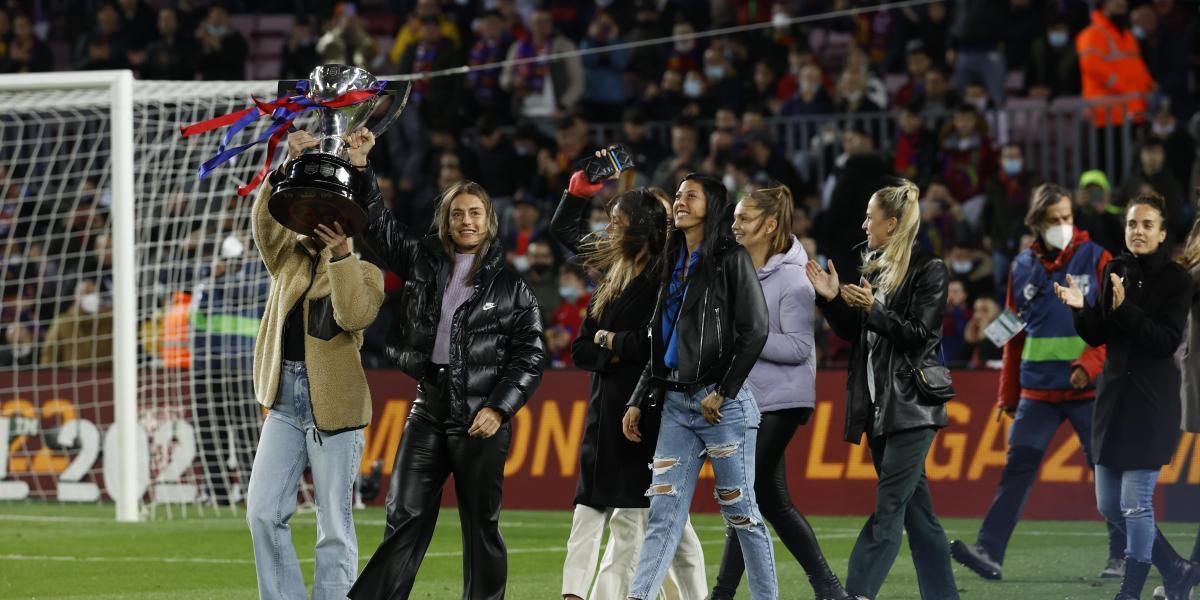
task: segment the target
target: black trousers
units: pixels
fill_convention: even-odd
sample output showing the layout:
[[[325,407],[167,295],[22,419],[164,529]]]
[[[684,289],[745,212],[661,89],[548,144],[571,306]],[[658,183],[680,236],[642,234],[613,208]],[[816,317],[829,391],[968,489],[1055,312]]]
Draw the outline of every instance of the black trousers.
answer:
[[[244,497],[263,419],[260,405],[254,401],[252,383],[243,376],[239,377],[234,371],[221,371],[209,369],[195,369],[193,373],[193,400],[192,404],[197,440],[211,500],[221,505],[229,504],[233,498],[230,491],[239,485]],[[236,473],[226,467],[230,456],[236,458],[238,467]]]
[[[924,470],[926,456],[936,433],[934,428],[918,428],[894,433],[870,439],[869,446],[878,478],[875,510],[860,533],[850,556],[846,590],[876,599],[899,551],[903,532],[907,531],[921,596],[925,600],[957,600],[959,596],[950,562],[949,548],[945,533],[933,510],[932,501]]]
[[[505,423],[492,438],[481,439],[468,436],[469,424],[457,422],[450,416],[449,399],[444,390],[444,380],[426,377],[419,387],[417,399],[408,418],[395,460],[386,503],[387,524],[383,543],[378,547],[349,593],[350,598],[375,600],[408,598],[421,563],[428,549],[439,513],[443,487],[448,477],[453,474],[462,532],[464,585],[462,596],[465,600],[496,600],[504,598],[507,573],[507,552],[498,524],[502,496],[504,464],[511,441],[511,424]]]
[[[763,413],[758,435],[755,457],[755,499],[764,518],[774,529],[779,538],[804,569],[810,579],[822,577],[828,568],[814,532],[805,518],[792,503],[786,480],[785,452],[798,427],[807,423],[813,412],[812,408],[795,408]],[[745,570],[744,561],[738,538],[727,529],[725,548],[713,593],[713,597],[733,597]]]

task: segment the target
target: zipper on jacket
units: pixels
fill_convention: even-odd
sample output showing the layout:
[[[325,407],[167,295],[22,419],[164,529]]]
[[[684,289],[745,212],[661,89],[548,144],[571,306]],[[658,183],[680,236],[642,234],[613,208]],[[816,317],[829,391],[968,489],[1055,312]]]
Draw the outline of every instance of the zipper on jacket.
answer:
[[[709,293],[709,289],[706,289],[702,303],[701,318],[701,325],[699,351],[694,379],[698,380],[703,372],[702,368],[704,335],[706,327],[706,318]]]
[[[718,306],[714,308],[716,320],[716,332],[718,343],[718,356],[723,355],[723,345],[721,332],[722,328],[720,313],[720,307]]]

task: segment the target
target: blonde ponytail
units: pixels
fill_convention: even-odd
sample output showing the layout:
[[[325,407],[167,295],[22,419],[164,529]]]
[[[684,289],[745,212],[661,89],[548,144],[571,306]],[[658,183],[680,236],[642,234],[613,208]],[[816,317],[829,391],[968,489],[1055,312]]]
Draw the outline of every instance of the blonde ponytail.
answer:
[[[898,222],[897,229],[878,252],[863,265],[863,273],[868,276],[879,274],[875,278],[876,284],[888,297],[897,290],[906,276],[910,263],[913,245],[920,227],[919,188],[909,180],[902,180],[899,185],[882,188],[873,195],[876,204],[883,212],[886,218],[896,218]]]

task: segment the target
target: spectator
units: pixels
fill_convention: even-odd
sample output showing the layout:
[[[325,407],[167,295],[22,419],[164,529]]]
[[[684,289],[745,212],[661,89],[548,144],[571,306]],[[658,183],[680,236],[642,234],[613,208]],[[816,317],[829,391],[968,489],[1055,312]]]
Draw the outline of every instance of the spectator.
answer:
[[[807,187],[795,168],[779,150],[775,148],[770,137],[765,132],[757,131],[751,131],[745,135],[746,145],[746,152],[758,169],[765,172],[771,180],[776,181],[785,186],[797,196]]]
[[[972,369],[980,369],[984,368],[995,369],[999,368],[1003,353],[1002,348],[998,347],[984,334],[984,330],[1000,315],[999,306],[995,299],[988,297],[981,297],[974,300],[971,318],[968,322],[964,331],[964,357],[967,362],[967,366]]]
[[[418,41],[422,17],[432,17],[437,19],[441,36],[449,42],[456,49],[461,47],[461,38],[459,30],[452,20],[448,19],[441,11],[438,0],[417,0],[415,8],[398,32],[388,56],[390,63],[399,64],[409,47]]]
[[[197,72],[195,61],[198,51],[192,36],[181,34],[178,13],[175,8],[167,7],[158,12],[157,27],[158,37],[151,41],[147,47],[141,69],[141,76],[146,79],[181,80],[193,80]],[[308,71],[294,78],[307,78]]]
[[[619,139],[621,144],[628,150],[636,166],[635,170],[639,178],[646,180],[638,185],[649,185],[649,175],[654,173],[658,165],[666,157],[666,150],[654,140],[648,136],[645,111],[635,107],[625,111],[622,120],[622,131]]]
[[[504,124],[511,120],[511,102],[509,96],[500,86],[501,67],[472,71],[466,75],[466,86],[470,91],[470,97],[474,103],[474,112],[489,116]],[[512,40],[504,28],[504,20],[500,12],[492,10],[484,13],[479,22],[479,37],[468,54],[468,66],[475,67],[482,65],[502,62],[507,55]],[[496,193],[488,187],[490,193]]]
[[[846,272],[853,272],[853,266],[860,263],[857,249],[861,247],[863,218],[870,198],[878,190],[888,186],[888,169],[883,159],[876,150],[873,139],[863,131],[852,129],[842,133],[843,155],[837,159],[838,166],[825,186],[830,192],[824,211],[818,218],[814,227],[821,252]]]
[[[941,144],[943,160],[942,175],[955,199],[964,205],[965,215],[973,225],[978,223],[982,208],[983,184],[994,175],[996,168],[996,155],[983,117],[972,105],[962,104],[955,109],[951,123],[945,127]]]
[[[972,298],[996,295],[996,289],[993,278],[993,265],[991,257],[987,252],[973,247],[974,240],[970,240],[971,246],[959,244],[953,247],[945,254],[945,261],[951,272],[952,276],[963,284],[967,297]]]
[[[196,32],[196,38],[200,46],[200,55],[197,67],[202,80],[245,80],[245,63],[248,56],[248,46],[244,37],[230,26],[231,21],[227,9],[220,5],[215,5],[210,8],[207,16]]]
[[[1091,240],[1112,253],[1121,253],[1124,248],[1124,233],[1123,212],[1121,208],[1112,204],[1111,199],[1112,188],[1103,171],[1091,170],[1083,173],[1080,178],[1075,200],[1075,222],[1077,227],[1087,232]]]
[[[122,36],[128,45],[130,53],[130,60],[134,66],[138,66],[143,62],[145,47],[157,36],[156,13],[144,0],[117,0],[120,23],[119,28]]]
[[[508,33],[509,37],[514,43],[518,41],[528,41],[531,37],[531,33],[525,25],[514,0],[497,0],[496,5],[496,9],[500,14],[504,23],[503,29]]]
[[[619,118],[626,98],[624,82],[624,74],[630,62],[630,50],[620,49],[607,52],[586,55],[581,59],[585,72],[585,85],[582,104],[585,112],[591,120],[605,123],[616,122]],[[607,12],[598,12],[588,27],[587,35],[580,44],[580,48],[584,50],[622,44],[617,23]]]
[[[958,96],[950,89],[945,72],[939,68],[933,67],[926,72],[924,88],[918,97],[921,104],[924,108],[923,114],[927,128],[936,131],[940,130],[952,111],[958,105]]]
[[[661,162],[651,178],[652,185],[667,190],[674,190],[685,175],[699,169],[701,160],[697,140],[697,134],[695,126],[690,120],[677,119],[671,125],[671,155]]]
[[[833,113],[833,103],[822,84],[823,77],[820,68],[813,64],[806,64],[801,69],[796,94],[786,101],[781,107],[779,112],[783,116],[819,115]]]
[[[690,22],[680,21],[675,24],[672,32],[676,40],[666,60],[666,68],[683,74],[700,71],[702,67],[702,51],[694,38],[688,37],[695,34],[695,28]]]
[[[559,294],[560,300],[546,328],[547,349],[552,368],[567,368],[572,366],[571,345],[587,313],[587,306],[592,296],[587,290],[587,275],[580,266],[572,264],[566,264],[561,267],[559,275]]]
[[[574,114],[565,116],[558,120],[553,151],[548,148],[541,148],[537,153],[538,175],[530,190],[538,199],[545,200],[552,198],[567,186],[567,181],[576,164],[583,159],[591,155],[587,123],[580,115]]]
[[[40,363],[41,367],[86,368],[106,369],[111,367],[112,355],[112,318],[111,307],[105,306],[95,282],[90,280],[83,280],[76,286],[74,300],[67,310],[53,319],[40,351]]]
[[[22,323],[9,323],[3,327],[3,343],[0,347],[0,368],[13,368],[28,367],[38,364],[38,352],[36,335],[30,327]]]
[[[963,97],[963,103],[975,107],[986,123],[993,140],[998,145],[1002,145],[1008,141],[1008,131],[1009,127],[1007,113],[999,109],[993,99],[989,97],[986,87],[980,82],[972,82],[967,84]]]
[[[684,77],[682,73],[670,69],[663,71],[660,85],[648,84],[639,103],[650,119],[662,121],[672,121],[679,117],[684,103],[683,88]]]
[[[1061,96],[1071,96],[1080,94],[1080,85],[1079,57],[1071,40],[1071,32],[1065,18],[1059,18],[1051,22],[1045,33],[1033,41],[1030,48],[1030,57],[1025,68],[1025,87],[1028,95],[1036,98],[1049,99]]]
[[[1032,43],[1044,34],[1046,27],[1046,12],[1044,3],[1031,0],[1011,0],[1008,9],[1007,21],[1002,32],[1003,38],[1003,49],[1006,59],[1006,71],[1023,72],[1028,66]]]
[[[938,144],[934,134],[925,128],[922,107],[918,101],[902,106],[897,115],[897,128],[895,146],[892,153],[892,169],[898,176],[912,181],[923,189],[936,174],[940,167],[938,156]]]
[[[1150,125],[1149,137],[1160,141],[1165,148],[1167,168],[1172,172],[1177,180],[1185,184],[1191,180],[1192,174],[1192,166],[1197,154],[1195,145],[1192,138],[1184,128],[1178,127],[1178,120],[1168,107],[1162,106],[1156,113]]]
[[[969,81],[976,80],[984,82],[991,97],[1002,104],[1006,98],[1006,86],[1007,68],[1003,44],[1009,18],[1008,10],[1004,3],[993,0],[956,0],[955,18],[950,32],[955,44],[955,64],[954,87],[961,92]]]
[[[321,60],[317,50],[317,38],[311,18],[305,17],[297,17],[288,40],[281,52],[281,69],[280,78],[285,79],[306,79],[317,65],[321,64]]]
[[[627,41],[635,43],[667,36],[668,32],[658,12],[654,0],[638,0],[635,13],[635,22],[627,37]],[[638,83],[646,84],[658,81],[665,67],[665,59],[661,47],[652,45],[635,48],[631,50],[629,69],[636,78]]]
[[[947,307],[943,318],[942,349],[947,366],[958,367],[962,366],[965,343],[965,330],[972,316],[972,311],[967,307],[968,298],[963,282],[957,279],[952,279],[949,284],[947,296]]]
[[[372,67],[379,52],[378,42],[366,29],[365,22],[357,15],[353,4],[339,4],[332,15],[325,23],[324,32],[317,42],[316,50],[323,64],[342,64],[366,68]],[[457,66],[457,57],[454,62]]]
[[[524,273],[529,270],[529,257],[527,256],[530,242],[537,237],[541,237],[546,224],[542,218],[544,212],[540,203],[526,195],[518,195],[513,200],[514,209],[513,218],[513,227],[508,231],[501,231],[501,240],[506,251],[506,260],[516,268],[519,272]]]
[[[501,77],[501,86],[512,94],[520,117],[548,119],[564,111],[570,112],[580,100],[584,89],[584,74],[582,62],[577,55],[547,63],[545,59],[514,66],[510,65],[504,67]],[[550,54],[574,53],[576,47],[572,42],[554,31],[552,17],[547,10],[535,10],[531,18],[531,39],[511,45],[507,60],[529,59]]]
[[[905,82],[892,97],[892,105],[903,106],[921,95],[924,88],[925,75],[932,66],[932,61],[922,42],[917,39],[909,41],[907,45],[906,68],[906,78]]]
[[[765,107],[772,114],[778,114],[782,102],[776,97],[777,79],[775,72],[770,63],[764,60],[759,60],[754,64],[753,79],[746,94],[747,104]]]
[[[1026,229],[1023,223],[1024,216],[1028,211],[1030,196],[1034,188],[1041,183],[1040,177],[1030,171],[1025,162],[1021,146],[1013,141],[1002,146],[1000,158],[1001,167],[985,185],[986,204],[982,230],[990,239],[994,269],[993,283],[997,289],[1003,289],[1006,284],[1010,263],[1020,250],[1020,240]]]
[[[714,46],[705,51],[703,56],[704,64],[703,76],[704,84],[704,114],[710,114],[719,107],[729,107],[739,112],[745,107],[746,95],[745,84],[739,77],[721,49]],[[693,73],[688,73],[689,79]]]
[[[519,186],[526,182],[520,179],[520,172],[513,166],[519,161],[515,149],[511,142],[493,120],[486,118],[481,120],[478,127],[479,181],[488,191],[497,207],[498,212],[502,212],[501,207],[509,202],[516,192]]]
[[[931,59],[934,65],[944,65],[947,57],[949,45],[948,38],[950,29],[947,25],[947,11],[945,2],[935,2],[924,7],[915,8],[907,7],[899,11],[905,22],[905,28],[913,33],[912,37],[920,41],[922,46]]]
[[[1143,142],[1138,155],[1138,162],[1133,165],[1123,181],[1118,191],[1116,203],[1122,207],[1139,195],[1156,193],[1164,197],[1166,204],[1166,226],[1171,236],[1167,239],[1168,244],[1182,242],[1190,225],[1190,218],[1184,219],[1186,197],[1182,186],[1165,164],[1166,156],[1164,144],[1151,136]]]
[[[1181,6],[1177,0],[1155,0],[1148,9],[1156,25],[1153,31],[1146,31],[1142,47],[1154,47],[1154,60],[1147,58],[1147,67],[1163,93],[1170,100],[1173,113],[1177,118],[1186,118],[1192,114],[1196,107],[1194,87],[1189,86],[1190,69],[1194,69],[1197,64],[1197,28],[1196,5]]]
[[[537,300],[543,323],[552,323],[554,314],[560,301],[557,262],[555,253],[548,237],[541,237],[530,240],[526,254],[527,260],[515,266],[528,266],[527,270],[523,272],[523,276]]]
[[[23,13],[16,13],[12,18],[12,26],[13,32],[11,38],[4,36],[8,40],[6,59],[0,59],[0,72],[18,73],[41,72],[50,71],[53,67],[53,56],[49,46],[35,35],[31,18]]]
[[[119,13],[114,5],[109,2],[103,2],[95,9],[96,25],[94,30],[80,37],[76,46],[73,63],[75,70],[107,70],[128,68],[129,64],[127,57],[128,45],[120,31]]]
[[[1111,131],[1117,144],[1110,148],[1106,143],[1109,137],[1103,129],[1120,127],[1128,117],[1137,123],[1143,122],[1147,106],[1145,95],[1154,89],[1155,85],[1142,59],[1137,42],[1131,31],[1126,0],[1103,0],[1091,15],[1091,24],[1076,37],[1075,44],[1079,56],[1083,99],[1098,104],[1091,111],[1091,121],[1096,129],[1094,138],[1101,152],[1100,165],[1108,165],[1123,154],[1119,146],[1121,131]]]
[[[414,81],[410,101],[414,103],[424,122],[431,128],[456,132],[459,125],[458,101],[461,96],[461,77],[456,75],[431,78],[422,78]],[[408,46],[399,62],[399,71],[413,74],[439,71],[457,66],[458,61],[451,43],[443,38],[437,17],[425,16],[421,20],[416,43]]]
[[[862,46],[852,45],[847,53],[845,66],[842,72],[852,71],[861,72],[864,78],[864,94],[873,104],[881,109],[887,106],[889,98],[887,87],[876,71],[875,63],[872,62],[867,52]]]
[[[950,249],[960,244],[968,243],[973,237],[968,224],[963,215],[961,204],[953,198],[948,187],[944,181],[939,178],[930,182],[925,191],[925,196],[922,200],[922,228],[918,236],[920,242],[938,256],[945,256]]]

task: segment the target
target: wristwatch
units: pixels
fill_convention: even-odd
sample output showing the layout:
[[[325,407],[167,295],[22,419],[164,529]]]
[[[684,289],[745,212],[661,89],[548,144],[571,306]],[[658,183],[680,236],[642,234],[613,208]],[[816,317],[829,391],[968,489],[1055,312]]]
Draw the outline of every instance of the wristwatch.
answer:
[[[608,349],[608,332],[602,331],[599,335],[599,346]]]

